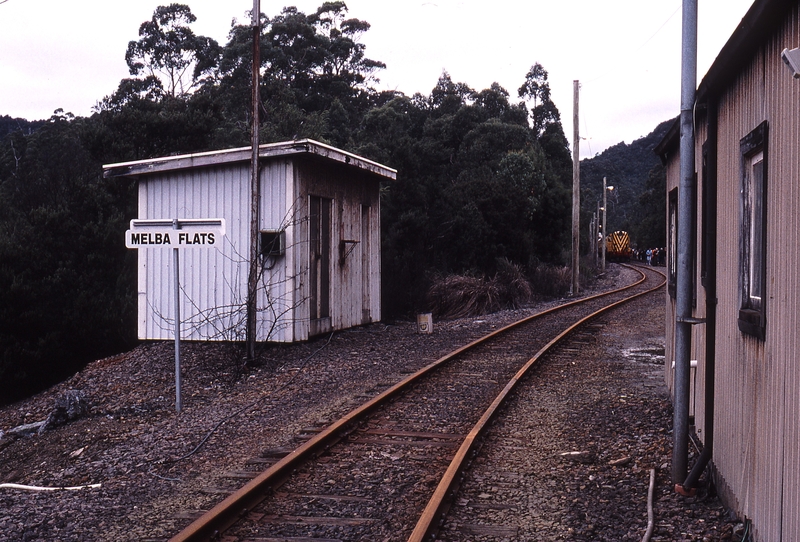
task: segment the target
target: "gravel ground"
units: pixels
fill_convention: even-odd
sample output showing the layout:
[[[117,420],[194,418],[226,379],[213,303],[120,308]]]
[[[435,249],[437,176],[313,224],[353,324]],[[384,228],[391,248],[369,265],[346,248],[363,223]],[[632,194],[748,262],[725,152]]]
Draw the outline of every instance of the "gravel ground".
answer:
[[[433,335],[419,335],[414,323],[376,324],[318,338],[303,344],[266,346],[259,359],[259,365],[242,369],[238,363],[240,351],[228,345],[185,344],[183,349],[183,413],[174,413],[174,370],[172,343],[144,343],[133,351],[92,363],[69,380],[32,398],[0,409],[0,482],[49,487],[100,485],[75,491],[26,491],[7,487],[0,488],[0,540],[164,540],[189,524],[198,511],[208,509],[243,482],[223,475],[238,469],[265,450],[297,445],[296,437],[303,428],[322,425],[349,411],[365,397],[483,334],[543,308],[543,303],[523,310],[435,323]],[[649,464],[659,468],[659,497],[655,505],[661,540],[716,540],[733,538],[736,525],[708,490],[693,499],[680,498],[667,489],[671,411],[662,380],[649,377],[635,403],[647,406],[629,411],[623,418],[617,409],[573,408],[572,401],[563,400],[560,415],[561,432],[585,439],[581,431],[592,425],[591,448],[598,460],[591,464],[562,462],[558,468],[576,479],[576,483],[552,487],[551,499],[605,500],[606,510],[622,511],[634,508],[626,491],[599,493],[590,470],[605,468],[608,457],[635,456],[645,443],[642,459],[631,459],[630,474],[638,483]],[[30,436],[15,436],[13,428],[47,419],[57,402],[73,389],[82,397],[83,413],[78,407],[78,418]],[[663,351],[663,305],[659,297],[647,318],[657,323],[642,336],[639,317],[626,318],[624,328],[614,328],[614,333],[631,335],[630,344],[654,344]],[[576,514],[565,519],[575,525],[559,539],[536,536],[536,540],[613,540],[606,536],[594,538],[587,525],[602,533],[601,522]],[[635,513],[620,513],[616,525],[622,532],[639,532],[642,524],[640,503],[635,504]],[[630,272],[612,265],[610,274],[597,287],[609,288],[613,283],[630,279]],[[540,427],[539,430],[550,433],[553,427]],[[565,444],[560,449],[582,448]]]
[[[724,508],[705,486],[696,498],[678,497],[670,484],[671,414],[670,398],[663,382],[664,358],[664,312],[662,295],[651,295],[628,304],[582,328],[554,353],[542,359],[514,396],[501,418],[495,423],[472,470],[468,473],[441,537],[447,540],[511,540],[641,541],[648,526],[647,506],[650,471],[655,470],[653,541],[692,540],[731,540],[739,524],[729,520]]]

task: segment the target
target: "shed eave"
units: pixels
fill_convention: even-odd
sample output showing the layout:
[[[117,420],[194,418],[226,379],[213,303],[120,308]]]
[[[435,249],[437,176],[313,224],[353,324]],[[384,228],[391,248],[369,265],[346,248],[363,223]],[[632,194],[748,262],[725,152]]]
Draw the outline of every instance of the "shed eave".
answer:
[[[247,161],[251,159],[251,147],[242,147],[233,149],[164,157],[128,162],[108,164],[103,166],[104,178],[129,177],[202,167],[215,166]],[[396,179],[396,170],[370,160],[311,139],[303,139],[294,141],[267,144],[259,146],[259,158],[270,158],[295,155],[312,155],[360,169],[391,180]]]
[[[786,14],[795,3],[785,0],[755,0],[720,52],[699,85],[697,91],[697,103],[706,103],[709,97],[718,94],[740,71],[750,60],[752,56],[761,45],[764,39],[782,23]]]
[[[666,165],[670,154],[676,149],[677,149],[680,135],[680,117],[676,117],[659,143],[654,147],[653,152],[661,159],[662,165]]]

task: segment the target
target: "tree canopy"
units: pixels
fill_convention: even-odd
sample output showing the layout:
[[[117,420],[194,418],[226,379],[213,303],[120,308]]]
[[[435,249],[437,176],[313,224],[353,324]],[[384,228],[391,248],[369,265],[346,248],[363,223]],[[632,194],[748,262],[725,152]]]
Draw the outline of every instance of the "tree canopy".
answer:
[[[215,40],[195,34],[188,25],[197,21],[188,5],[174,3],[167,6],[158,6],[151,19],[142,23],[139,29],[139,40],[129,42],[125,57],[131,75],[138,76],[144,74],[151,84],[161,86],[168,96],[175,97],[186,96],[199,82],[203,74],[216,66],[221,49]]]

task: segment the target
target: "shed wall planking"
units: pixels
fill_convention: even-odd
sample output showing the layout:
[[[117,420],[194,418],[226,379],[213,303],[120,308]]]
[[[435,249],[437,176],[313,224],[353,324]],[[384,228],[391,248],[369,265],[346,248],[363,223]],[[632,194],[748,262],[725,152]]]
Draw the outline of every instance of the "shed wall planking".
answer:
[[[297,303],[294,293],[297,276],[289,271],[291,263],[287,258],[294,255],[298,248],[287,243],[287,251],[283,256],[263,258],[259,277],[257,331],[259,341],[289,342],[295,340],[293,320]],[[288,173],[293,169],[290,159],[279,159],[262,164],[260,175],[260,187],[259,230],[286,231],[288,237],[293,237],[291,233],[297,218],[295,206],[289,206],[287,195],[293,192],[293,177]]]
[[[721,94],[717,105],[719,142],[717,153],[718,182],[717,337],[715,440],[714,460],[721,490],[739,514],[753,519],[757,540],[791,540],[800,538],[798,514],[800,460],[798,427],[800,376],[798,368],[797,308],[800,304],[798,273],[800,262],[800,195],[797,187],[800,170],[800,82],[792,78],[780,58],[781,49],[800,46],[798,31],[798,11],[797,6],[780,31],[765,39],[764,44]],[[762,341],[740,331],[737,323],[740,304],[740,245],[742,160],[739,141],[764,121],[769,123],[767,163],[767,317],[766,340]]]
[[[780,491],[782,464],[782,440],[779,428],[783,425],[782,363],[771,356],[770,349],[779,327],[772,298],[774,288],[768,285],[767,302],[768,341],[763,342],[738,330],[738,312],[741,305],[740,283],[741,209],[740,197],[742,170],[742,160],[739,142],[765,120],[770,122],[769,145],[767,160],[767,214],[775,216],[777,191],[772,191],[780,155],[771,145],[779,129],[772,120],[771,96],[768,92],[767,65],[773,59],[780,60],[779,55],[772,58],[762,49],[721,99],[720,126],[720,183],[720,236],[725,248],[721,253],[731,257],[720,261],[717,269],[719,301],[717,363],[718,388],[726,391],[717,395],[719,447],[715,461],[725,482],[736,496],[743,513],[751,517],[759,517],[763,536],[774,540],[774,529],[781,524],[774,514],[780,514]],[[767,231],[768,261],[767,266],[768,284],[774,284],[776,255],[769,248],[775,238],[777,222],[770,219]]]
[[[703,337],[705,332],[704,324],[692,326],[691,337],[690,362],[696,367],[690,370],[690,389],[689,414],[695,421],[698,437],[703,441],[704,435],[704,408],[703,399],[705,380],[705,351]],[[707,129],[702,116],[696,119],[695,136],[697,144],[694,169],[696,173],[693,191],[695,204],[694,223],[689,225],[678,224],[678,228],[691,227],[694,233],[694,243],[697,248],[702,247],[703,225],[702,218],[703,210],[702,143],[707,138]],[[667,310],[666,327],[667,342],[666,347],[665,379],[669,390],[674,391],[676,348],[675,339],[677,308],[676,298],[668,295],[666,299]],[[692,318],[706,319],[706,293],[701,280],[701,260],[697,251],[692,263],[693,282],[692,293]],[[681,181],[680,176],[679,158],[676,153],[672,161],[668,166],[666,188],[668,194],[675,189],[680,190]],[[667,209],[666,224],[669,224],[669,209]],[[673,253],[669,258],[677,258]],[[682,200],[679,193],[678,202]]]
[[[797,342],[797,331],[800,325],[798,310],[800,302],[800,252],[795,248],[800,246],[800,147],[800,81],[788,78],[785,73],[777,88],[780,94],[777,106],[786,122],[780,141],[774,141],[780,148],[781,154],[792,158],[781,162],[780,178],[785,180],[781,200],[786,208],[781,211],[785,218],[784,234],[777,249],[789,256],[780,260],[787,273],[786,283],[777,285],[781,290],[781,312],[786,315],[785,332],[794,337],[794,342],[785,341],[779,344],[782,349],[781,356],[787,360],[785,379],[786,399],[784,433],[784,470],[786,477],[783,494],[782,540],[800,539],[800,465],[800,425],[797,421],[800,417],[800,352]],[[783,46],[790,48],[800,46],[800,8],[795,7],[787,27]]]
[[[702,265],[699,251],[702,246],[703,231],[703,208],[705,204],[703,188],[703,160],[702,143],[708,138],[708,131],[706,122],[699,121],[696,126],[695,133],[696,140],[694,190],[695,210],[693,227],[695,250],[692,264],[693,274],[693,304],[692,317],[702,320],[707,319],[706,300],[706,291],[702,283]],[[705,324],[692,325],[691,359],[695,365],[695,369],[690,371],[690,414],[694,419],[697,434],[700,439],[704,440],[704,420],[705,408],[703,404],[705,385],[706,361],[705,343],[702,338],[706,332]]]
[[[341,166],[332,168],[310,160],[298,165],[296,173],[299,178],[300,198],[306,206],[310,195],[332,200],[331,249],[330,275],[331,321],[332,329],[342,329],[380,320],[380,224],[379,183],[375,178]],[[369,317],[365,320],[365,304],[368,309]],[[364,225],[369,225],[370,231],[363,232]],[[306,227],[304,234],[307,240],[308,232]]]
[[[220,340],[240,339],[243,332],[243,317],[241,305],[246,297],[248,229],[241,226],[249,221],[238,209],[249,209],[249,181],[240,168],[232,166],[197,170],[192,175],[181,171],[140,180],[143,203],[140,207],[140,218],[224,218],[228,226],[220,248],[186,248],[179,251],[180,282],[182,293],[181,318],[183,322],[182,337],[189,340],[213,338]],[[173,281],[173,255],[170,249],[146,248],[139,250],[139,284],[140,314],[139,336],[148,339],[168,339],[173,337],[174,322]]]
[[[675,333],[676,299],[670,295],[666,295],[666,327],[665,378],[667,385],[670,390],[674,390],[674,369],[671,364],[675,359]],[[669,195],[673,190],[677,190],[680,183],[680,176],[679,159],[676,148],[675,154],[671,156],[671,161],[667,164],[666,179],[667,202],[669,202]],[[665,227],[669,229],[670,217],[669,203],[665,212]],[[673,258],[677,258],[677,254],[669,252],[667,260],[667,271]],[[672,251],[671,250],[668,231],[668,251]]]

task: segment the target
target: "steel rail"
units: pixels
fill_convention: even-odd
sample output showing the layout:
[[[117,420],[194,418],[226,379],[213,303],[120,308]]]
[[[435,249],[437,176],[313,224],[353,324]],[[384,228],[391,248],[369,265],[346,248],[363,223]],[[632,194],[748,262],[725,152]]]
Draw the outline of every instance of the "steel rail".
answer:
[[[451,352],[417,371],[350,412],[330,425],[223,500],[172,538],[170,542],[185,542],[216,539],[261,502],[295,470],[307,460],[329,448],[353,430],[358,422],[426,375],[467,351],[503,333],[533,320],[582,303],[628,290],[642,284],[647,278],[645,274],[634,267],[628,265],[642,276],[638,280],[628,285],[575,300],[540,312],[507,325],[473,341]]]
[[[468,465],[466,463],[471,454],[476,451],[484,434],[499,408],[506,400],[512,391],[531,368],[549,351],[577,328],[600,315],[634,299],[653,292],[663,287],[666,279],[654,287],[608,305],[579,320],[566,329],[544,346],[515,374],[495,399],[466,437],[429,501],[408,541],[415,542],[433,539],[433,534],[437,531],[454,495],[454,490],[461,480],[461,474]],[[664,279],[664,275],[657,271]]]

